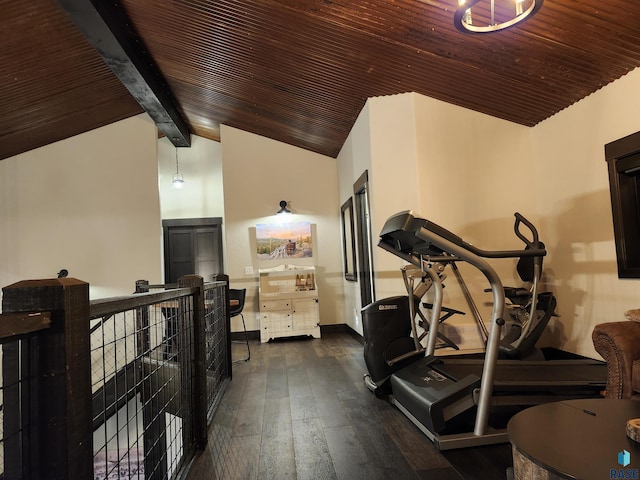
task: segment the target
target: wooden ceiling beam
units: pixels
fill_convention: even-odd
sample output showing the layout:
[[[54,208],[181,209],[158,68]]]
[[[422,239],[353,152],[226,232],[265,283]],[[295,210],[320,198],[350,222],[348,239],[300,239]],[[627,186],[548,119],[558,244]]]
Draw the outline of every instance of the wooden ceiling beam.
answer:
[[[173,96],[160,71],[132,26],[122,5],[117,1],[106,2],[97,0],[57,0],[69,16],[71,20],[98,52],[127,89],[154,121],[158,127],[176,147],[189,147],[191,143],[191,131],[179,111]]]

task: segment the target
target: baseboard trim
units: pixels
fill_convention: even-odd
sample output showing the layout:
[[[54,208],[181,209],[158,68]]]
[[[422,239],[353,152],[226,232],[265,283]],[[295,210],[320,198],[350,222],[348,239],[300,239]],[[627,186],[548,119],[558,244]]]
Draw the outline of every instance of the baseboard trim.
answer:
[[[322,334],[327,333],[325,334],[338,333],[348,333],[356,339],[362,344],[364,344],[364,340],[363,336],[346,324],[334,324],[330,325],[322,325],[320,326]]]
[[[362,344],[364,344],[364,337],[361,335],[346,324],[333,324],[331,325],[320,325],[321,334],[342,333],[348,333]],[[243,331],[231,332],[231,340],[236,341],[245,341],[245,335]],[[247,335],[250,340],[260,340],[260,330],[253,330],[251,331],[247,331]]]
[[[239,331],[241,332],[231,332],[231,340],[234,341],[244,341],[245,339],[245,335],[243,331]],[[259,340],[260,338],[260,333],[257,329],[253,331],[247,331],[247,335],[250,341],[251,340]]]

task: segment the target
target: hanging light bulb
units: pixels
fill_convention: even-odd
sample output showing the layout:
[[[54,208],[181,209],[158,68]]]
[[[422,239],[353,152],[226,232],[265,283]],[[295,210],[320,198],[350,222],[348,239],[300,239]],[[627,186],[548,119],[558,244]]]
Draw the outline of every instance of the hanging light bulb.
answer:
[[[179,173],[178,153],[178,149],[176,148],[175,147],[176,161],[176,172],[173,176],[172,183],[174,188],[180,189],[184,186],[184,182],[183,175]]]

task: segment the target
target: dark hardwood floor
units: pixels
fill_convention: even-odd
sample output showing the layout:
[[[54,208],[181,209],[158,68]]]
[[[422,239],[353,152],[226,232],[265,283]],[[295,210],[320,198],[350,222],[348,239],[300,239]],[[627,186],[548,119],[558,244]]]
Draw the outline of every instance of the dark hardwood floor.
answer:
[[[291,339],[262,344],[256,341],[251,342],[251,361],[234,364],[233,378],[211,425],[207,448],[196,459],[189,479],[278,479],[356,479],[505,480],[506,469],[512,465],[510,445],[503,445],[439,452],[425,436],[391,404],[371,393],[363,384],[364,363],[361,344],[349,333],[323,333],[322,339]],[[233,359],[246,357],[246,345],[233,344]]]

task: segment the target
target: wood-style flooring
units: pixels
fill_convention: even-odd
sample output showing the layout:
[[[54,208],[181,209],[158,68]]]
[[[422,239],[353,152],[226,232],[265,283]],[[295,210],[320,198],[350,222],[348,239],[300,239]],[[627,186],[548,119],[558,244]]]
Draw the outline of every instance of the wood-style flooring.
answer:
[[[507,478],[506,469],[512,465],[510,445],[501,445],[441,452],[398,410],[384,399],[377,398],[363,384],[364,365],[362,344],[348,332],[324,333],[322,339],[291,339],[262,344],[251,341],[251,360],[233,364],[233,378],[210,427],[207,447],[195,460],[189,479],[249,480],[254,479],[356,479],[503,480]],[[233,344],[233,359],[246,357],[246,346]]]

